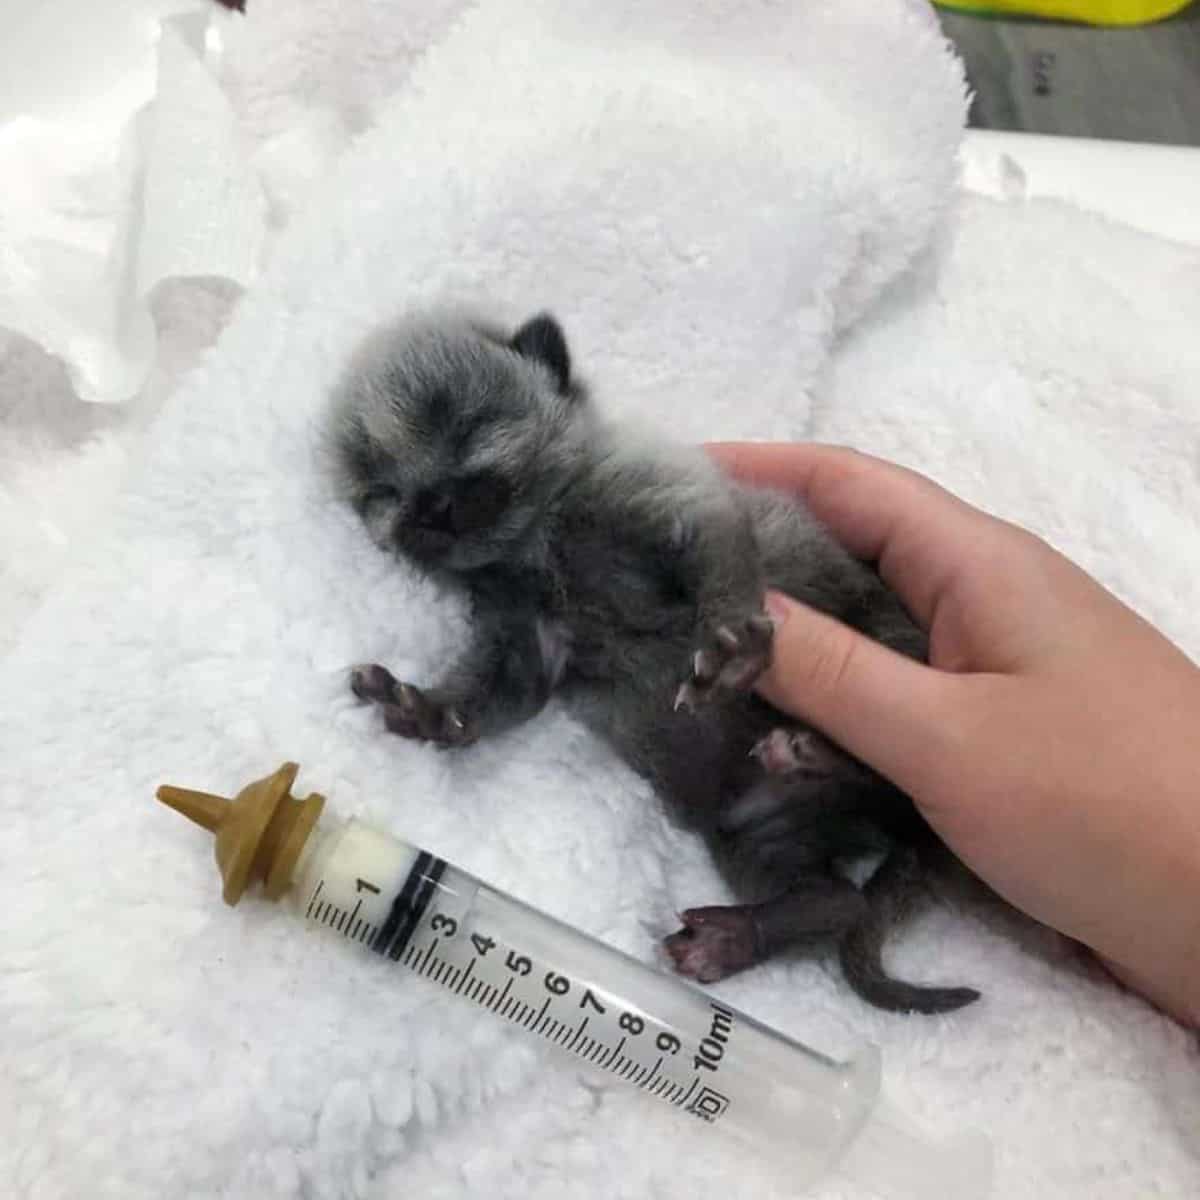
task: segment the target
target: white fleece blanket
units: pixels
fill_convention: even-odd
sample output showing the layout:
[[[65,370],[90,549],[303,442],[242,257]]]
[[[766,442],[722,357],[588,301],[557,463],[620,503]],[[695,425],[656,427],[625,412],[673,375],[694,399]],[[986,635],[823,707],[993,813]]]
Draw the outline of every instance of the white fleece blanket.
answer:
[[[601,402],[689,437],[830,435],[902,457],[1056,538],[1196,650],[1195,401],[1186,391],[1198,256],[1056,210],[968,206],[917,277],[896,285],[951,195],[961,81],[929,20],[908,4],[842,3],[805,6],[660,7],[622,35],[624,7],[484,4],[453,31],[287,242],[204,370],[170,402],[112,533],[78,564],[0,666],[0,846],[3,850],[0,1016],[0,1175],[22,1196],[707,1196],[795,1194],[773,1168],[721,1143],[704,1148],[617,1085],[599,1088],[528,1038],[301,927],[267,904],[220,905],[206,836],[151,802],[159,781],[231,788],[293,756],[338,814],[361,813],[649,961],[678,907],[722,896],[702,849],[666,824],[649,790],[556,709],[505,739],[454,758],[391,738],[345,692],[346,665],[370,657],[423,679],[454,649],[460,616],[427,585],[382,559],[321,487],[314,436],[327,388],[356,337],[400,306],[450,292],[493,301],[514,318],[546,304],[558,312]],[[788,1033],[838,1052],[861,1033],[883,1045],[888,1093],[935,1130],[972,1124],[990,1131],[999,1150],[998,1197],[1191,1195],[1200,1172],[1191,1150],[1200,1109],[1194,1048],[1179,1030],[993,908],[930,912],[895,951],[900,970],[979,985],[983,1002],[943,1021],[891,1018],[862,1007],[822,962],[776,964],[725,984],[722,994]],[[829,356],[835,340],[891,280],[889,295]],[[854,1186],[829,1181],[817,1194],[857,1198]]]

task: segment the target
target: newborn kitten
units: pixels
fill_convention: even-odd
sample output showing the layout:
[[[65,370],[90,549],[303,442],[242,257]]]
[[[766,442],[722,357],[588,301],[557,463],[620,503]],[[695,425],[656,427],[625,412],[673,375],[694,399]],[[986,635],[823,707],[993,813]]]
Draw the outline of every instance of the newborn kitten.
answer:
[[[380,665],[356,668],[351,685],[359,697],[379,704],[388,730],[405,737],[458,747],[526,721],[556,692],[668,800],[682,819],[705,836],[746,904],[688,909],[665,945],[680,973],[710,983],[792,947],[833,939],[845,977],[862,998],[884,1009],[930,1013],[951,1011],[979,997],[968,987],[922,987],[888,977],[880,961],[885,934],[910,906],[923,879],[922,855],[938,845],[909,800],[873,772],[759,699],[749,688],[770,660],[773,628],[762,607],[766,586],[778,588],[913,657],[924,657],[926,640],[873,571],[848,555],[793,497],[737,484],[722,474],[699,449],[653,444],[600,416],[573,375],[564,335],[552,316],[535,316],[512,335],[455,313],[406,319],[378,332],[357,352],[335,394],[331,428],[341,487],[379,544],[468,595],[473,611],[472,641],[431,687],[402,682]],[[882,863],[861,889],[844,874],[846,864],[882,854]]]

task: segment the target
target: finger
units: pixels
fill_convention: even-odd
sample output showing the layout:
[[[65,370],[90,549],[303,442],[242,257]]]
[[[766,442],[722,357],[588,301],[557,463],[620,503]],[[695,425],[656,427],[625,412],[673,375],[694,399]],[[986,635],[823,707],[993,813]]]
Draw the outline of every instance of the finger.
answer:
[[[1003,530],[1003,524],[976,509],[918,473],[853,450],[812,444],[725,443],[708,446],[708,451],[729,472],[745,482],[795,493],[851,554],[876,565],[883,579],[900,595],[915,618],[927,627],[931,624],[939,599],[968,566],[976,570],[990,557],[988,532]]]
[[[772,666],[758,681],[755,689],[776,707],[821,730],[842,747],[904,788],[927,774],[930,759],[948,748],[953,719],[955,678],[899,654],[831,618],[774,591],[766,602],[777,627]]]
[[[976,532],[975,520],[987,516],[918,472],[849,448],[803,443],[714,443],[706,449],[731,474],[745,482],[796,493],[854,555],[869,560],[878,560],[887,544],[899,518],[936,519],[942,524]]]

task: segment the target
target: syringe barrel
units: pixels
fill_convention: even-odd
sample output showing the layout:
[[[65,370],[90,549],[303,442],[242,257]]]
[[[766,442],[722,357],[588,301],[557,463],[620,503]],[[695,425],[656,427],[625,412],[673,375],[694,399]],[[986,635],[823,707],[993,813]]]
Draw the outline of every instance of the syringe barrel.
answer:
[[[614,1075],[692,1120],[700,1120],[786,1159],[794,1182],[818,1176],[841,1155],[863,1126],[879,1093],[879,1059],[871,1046],[842,1063],[779,1034],[679,978],[653,968],[492,887],[434,855],[355,821],[313,836],[296,872],[292,901],[306,918],[441,984],[445,988]]]

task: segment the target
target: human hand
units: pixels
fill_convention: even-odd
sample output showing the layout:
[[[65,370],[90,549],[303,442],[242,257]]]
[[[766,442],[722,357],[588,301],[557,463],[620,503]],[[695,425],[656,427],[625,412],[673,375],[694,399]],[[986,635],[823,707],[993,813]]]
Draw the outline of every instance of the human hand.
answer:
[[[773,704],[821,730],[908,793],[931,826],[971,869],[1016,907],[1092,948],[1118,977],[1182,1021],[1200,1026],[1200,671],[1183,653],[1080,569],[1030,533],[979,511],[913,472],[849,450],[805,445],[721,444],[708,449],[725,468],[744,481],[794,492],[853,555],[872,563],[930,636],[930,664],[915,663],[787,597],[772,592],[767,603],[778,624],[773,665],[756,686]]]

